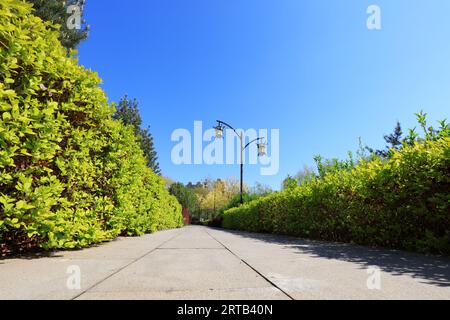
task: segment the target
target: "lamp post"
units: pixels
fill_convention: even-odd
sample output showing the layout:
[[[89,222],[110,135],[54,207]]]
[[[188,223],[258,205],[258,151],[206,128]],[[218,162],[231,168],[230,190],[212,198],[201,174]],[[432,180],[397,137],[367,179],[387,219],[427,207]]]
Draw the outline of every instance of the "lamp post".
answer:
[[[243,174],[244,165],[243,158],[244,152],[252,143],[257,143],[258,149],[258,156],[262,156],[266,155],[266,145],[264,142],[264,138],[258,138],[251,141],[244,146],[244,137],[243,132],[238,133],[237,130],[230,125],[223,121],[217,120],[217,125],[215,128],[214,126],[216,139],[223,139],[224,135],[224,131],[226,127],[234,131],[240,140],[240,201],[242,205],[244,203],[243,194],[243,184],[244,172]]]

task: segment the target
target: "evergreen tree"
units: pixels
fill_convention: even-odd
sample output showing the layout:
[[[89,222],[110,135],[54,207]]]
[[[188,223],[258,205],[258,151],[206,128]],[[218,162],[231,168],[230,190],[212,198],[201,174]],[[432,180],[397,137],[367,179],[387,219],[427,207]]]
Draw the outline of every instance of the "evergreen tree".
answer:
[[[129,99],[126,94],[120,101],[115,113],[114,118],[122,120],[123,123],[133,126],[135,130],[135,134],[138,136],[141,130],[142,120],[139,111],[139,105],[137,99],[132,99],[134,100]]]
[[[143,150],[148,162],[147,161],[147,166],[152,169],[155,173],[160,174],[161,174],[161,171],[159,165],[157,153],[154,146],[154,142],[153,137],[150,132],[150,128],[149,127],[145,129],[140,131],[141,143],[141,147]]]
[[[385,135],[384,138],[387,144],[384,150],[375,150],[369,147],[365,147],[369,152],[373,154],[373,153],[384,159],[384,158],[388,158],[390,153],[391,149],[399,150],[402,147],[403,143],[402,134],[403,136],[401,125],[398,121],[397,123],[393,133],[388,135]]]
[[[74,5],[80,8],[80,13],[82,16],[85,3],[85,0],[26,0],[34,5],[34,14],[44,20],[61,26],[59,38],[63,46],[69,50],[71,49],[75,49],[81,41],[87,39],[89,28],[85,21],[81,20],[80,28],[69,28],[67,24],[75,12],[71,12],[68,10],[70,6]]]
[[[142,149],[147,160],[148,167],[152,169],[156,174],[161,174],[156,149],[155,151],[153,137],[150,132],[149,128],[143,129],[141,128],[142,124],[142,119],[139,112],[139,105],[137,99],[129,99],[126,95],[121,99],[114,116],[115,119],[120,120],[126,125],[130,125],[134,127],[135,135],[139,138]]]

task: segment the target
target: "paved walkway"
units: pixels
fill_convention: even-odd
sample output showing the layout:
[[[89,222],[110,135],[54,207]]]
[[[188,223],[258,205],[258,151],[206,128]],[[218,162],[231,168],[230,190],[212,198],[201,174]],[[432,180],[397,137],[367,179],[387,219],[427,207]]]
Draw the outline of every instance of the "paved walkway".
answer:
[[[315,299],[450,299],[450,259],[347,245],[309,241],[286,237],[233,232],[193,226],[181,229],[165,231],[137,238],[123,238],[88,249],[79,251],[63,252],[0,261],[0,299]],[[369,290],[367,283],[370,276],[370,287],[377,287],[376,279],[380,280],[380,289]],[[76,288],[77,284],[76,277],[78,270],[81,276],[80,288]],[[371,265],[380,269],[379,278],[375,269],[368,269]]]

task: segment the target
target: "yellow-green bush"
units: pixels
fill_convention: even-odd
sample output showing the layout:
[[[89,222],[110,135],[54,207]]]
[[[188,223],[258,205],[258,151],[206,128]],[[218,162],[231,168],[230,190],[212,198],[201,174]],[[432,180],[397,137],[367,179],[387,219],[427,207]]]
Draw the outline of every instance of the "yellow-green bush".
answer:
[[[224,227],[257,232],[269,232],[333,241],[351,242],[360,244],[438,253],[450,254],[450,137],[443,137],[437,140],[417,142],[412,146],[406,146],[399,151],[393,151],[392,157],[384,161],[376,160],[361,163],[351,170],[342,170],[330,173],[298,187],[270,195],[237,208],[226,211],[224,218]]]
[[[138,235],[160,229],[182,226],[181,208],[176,199],[169,194],[162,179],[146,167],[145,159],[131,128],[111,118],[115,108],[109,105],[104,92],[99,86],[100,80],[96,74],[79,66],[75,58],[66,56],[66,51],[60,44],[54,27],[31,14],[31,6],[24,1],[16,0],[1,0],[0,5],[0,244],[3,250],[16,246],[41,246],[46,249],[83,247],[121,234]]]

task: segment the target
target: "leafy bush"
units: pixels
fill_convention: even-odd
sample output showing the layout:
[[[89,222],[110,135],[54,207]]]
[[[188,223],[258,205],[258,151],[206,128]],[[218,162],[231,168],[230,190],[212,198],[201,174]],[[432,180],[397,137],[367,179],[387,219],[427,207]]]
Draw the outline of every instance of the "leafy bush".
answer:
[[[219,212],[220,216],[223,216],[224,212],[230,209],[238,207],[241,205],[241,198],[240,194],[236,194],[228,203],[226,203],[224,207],[220,208]],[[246,203],[256,200],[261,197],[260,195],[253,193],[244,193],[243,196],[243,202]]]
[[[393,150],[390,158],[383,161],[379,158],[369,161],[362,161],[352,169],[334,170],[301,186],[287,189],[225,212],[223,225],[227,228],[245,230],[255,232],[269,232],[332,241],[351,242],[361,244],[428,252],[450,254],[450,139],[447,131],[426,141],[416,141],[398,150]]]
[[[3,251],[18,247],[38,245],[46,249],[61,248],[78,248],[123,234],[137,235],[165,228],[182,226],[181,208],[176,199],[169,194],[162,179],[146,167],[146,160],[133,133],[133,128],[113,119],[114,107],[109,105],[105,94],[99,86],[100,80],[96,74],[79,66],[75,58],[66,58],[66,50],[58,43],[58,34],[51,25],[32,15],[30,5],[23,1],[15,0],[3,0],[0,5],[0,244]]]
[[[182,207],[186,209],[191,213],[198,209],[199,204],[198,203],[198,199],[196,195],[192,189],[188,188],[181,183],[175,183],[170,186],[169,191],[172,195],[176,197],[178,201],[182,206]]]
[[[211,227],[215,227],[218,228],[222,227],[223,222],[223,218],[225,211],[241,206],[241,198],[240,194],[237,194],[222,207],[217,210],[216,214],[210,217],[206,224],[207,225]],[[243,203],[245,203],[256,200],[260,197],[260,195],[253,193],[244,193],[243,196]]]

